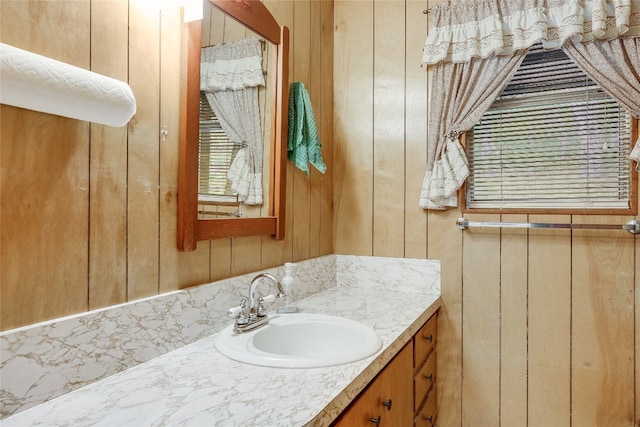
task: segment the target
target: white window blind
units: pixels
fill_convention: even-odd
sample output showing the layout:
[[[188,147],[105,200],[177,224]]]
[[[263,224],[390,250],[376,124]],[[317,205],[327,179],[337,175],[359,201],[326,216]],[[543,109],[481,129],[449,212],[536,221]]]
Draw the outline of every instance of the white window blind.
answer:
[[[200,121],[199,144],[199,198],[222,201],[230,199],[235,200],[237,195],[231,188],[231,183],[227,178],[227,174],[232,161],[238,151],[238,147],[228,139],[203,92],[200,92]]]
[[[530,50],[510,83],[475,127],[468,133],[467,150],[471,172],[467,183],[466,208],[559,209],[628,209],[631,190],[631,170],[629,163],[631,120],[628,112],[594,83],[560,50],[546,52],[537,46]]]

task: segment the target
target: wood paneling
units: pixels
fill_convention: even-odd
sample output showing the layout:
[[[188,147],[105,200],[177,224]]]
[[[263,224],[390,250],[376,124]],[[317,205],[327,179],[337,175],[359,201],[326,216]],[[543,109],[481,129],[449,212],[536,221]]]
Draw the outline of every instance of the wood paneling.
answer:
[[[443,304],[439,312],[438,321],[438,350],[437,354],[438,378],[436,385],[438,389],[437,394],[440,402],[447,402],[438,413],[438,424],[445,426],[453,426],[462,425],[462,394],[463,366],[462,362],[463,350],[462,342],[463,334],[462,322],[463,314],[463,296],[462,267],[463,233],[456,229],[454,225],[456,220],[461,214],[455,210],[441,212],[431,212],[427,214],[428,220],[427,242],[428,258],[441,260],[441,292]]]
[[[322,30],[322,19],[313,19],[314,16],[321,17],[321,3],[315,2],[309,4],[309,30],[310,34],[309,43],[309,63],[311,64],[307,81],[311,82],[307,88],[313,105],[320,107],[322,101],[321,97],[322,83],[320,76],[322,72],[322,68],[316,64],[322,64],[322,50],[320,37],[313,37],[313,34],[321,34]],[[309,187],[307,193],[309,196],[309,228],[308,233],[309,237],[307,258],[317,257],[320,253],[321,206],[322,191],[321,184],[321,173],[311,166],[310,173]],[[322,117],[314,112],[319,134],[320,140],[322,143]],[[296,22],[300,21],[296,18]]]
[[[462,253],[463,261],[462,279],[464,286],[463,298],[462,337],[462,365],[464,369],[462,385],[462,425],[484,425],[489,426],[499,424],[500,352],[500,229],[478,228],[465,233]],[[485,221],[499,221],[498,215],[474,215],[472,220]]]
[[[293,12],[294,16],[294,26],[292,30],[291,46],[293,67],[291,80],[304,82],[310,79],[312,66],[311,59],[311,12],[310,2],[294,2]],[[307,221],[294,221],[292,231],[293,253],[297,254],[296,260],[308,258],[310,250],[309,246],[310,242],[309,232],[311,207],[310,198],[311,178],[297,168],[293,168],[292,181],[293,186],[292,201],[292,211],[294,215],[300,214]],[[307,83],[306,87],[310,95],[314,95],[313,88]],[[310,173],[317,173],[310,164]]]
[[[319,255],[325,255],[333,253],[333,178],[334,163],[333,126],[333,83],[334,49],[333,35],[334,29],[334,21],[333,2],[327,1],[320,1],[321,8],[320,12],[321,22],[320,28],[321,34],[321,58],[319,67],[321,71],[320,82],[320,108],[317,112],[321,139],[323,147],[323,158],[327,167],[327,172],[320,177],[321,194],[320,209],[320,233]]]
[[[572,345],[572,391],[571,396],[572,424],[580,426],[589,424],[618,426],[633,425],[634,421],[634,333],[634,237],[626,232],[611,233],[606,231],[574,230],[572,240]],[[611,216],[606,218],[576,217],[573,222],[623,224],[631,218]]]
[[[527,330],[528,312],[527,264],[528,254],[527,230],[509,229],[502,229],[500,239],[500,375],[500,423],[507,426],[521,425],[527,416],[527,335],[521,332]],[[502,215],[501,220],[507,222],[528,222],[527,215]]]
[[[404,240],[404,257],[419,256],[442,260],[442,302],[438,325],[438,426],[631,426],[638,425],[640,409],[637,346],[640,331],[638,238],[619,231],[517,230],[470,229],[462,232],[454,226],[460,210],[424,212],[416,207],[426,165],[426,116],[430,87],[427,83],[428,69],[413,70],[411,63],[420,63],[428,17],[421,12],[439,1],[365,1],[335,0],[334,126],[335,184],[334,243],[337,252],[366,255],[399,254],[391,240],[398,234]],[[501,215],[503,221],[560,222],[625,222],[629,219],[601,216],[578,217],[551,215]],[[400,171],[387,143],[401,152],[405,150],[405,163]],[[473,220],[488,219],[498,220],[498,216],[471,215]],[[389,177],[388,171],[404,176],[405,182]],[[387,100],[379,100],[387,88],[393,88]],[[404,98],[404,105],[394,110],[398,98]],[[381,194],[388,198],[389,206],[377,199]],[[404,78],[404,87],[393,85]],[[396,15],[404,9],[404,21]]]
[[[405,201],[405,138],[404,134],[405,82],[405,1],[378,0],[374,2],[374,33],[373,134],[373,255],[404,257],[404,245],[405,225],[404,221]]]
[[[334,112],[334,248],[337,253],[360,255],[372,255],[373,245],[372,235],[373,225],[373,87],[374,58],[373,53],[373,1],[334,1],[334,31]]]
[[[90,173],[89,262],[89,309],[99,308],[126,301],[127,284],[127,192],[127,126],[119,128],[95,124],[90,124]],[[124,81],[128,80],[128,33],[129,17],[128,2],[124,0],[109,2],[93,0],[91,4],[91,70]]]
[[[88,163],[88,125],[52,115],[46,115],[3,105],[0,107],[1,121],[2,181],[1,202],[3,207],[1,224],[2,328],[6,329],[86,310],[88,298],[88,250],[86,237],[88,233],[88,190],[89,184]],[[46,156],[29,156],[29,152],[46,153]],[[66,254],[64,258],[55,255]]]
[[[571,337],[571,251],[570,232],[566,230],[543,230],[530,230],[529,236],[527,268],[529,301],[528,328],[528,421],[530,426],[540,426],[547,425],[552,421],[559,426],[570,425]],[[568,222],[572,219],[567,216],[551,216],[529,215],[529,222]]]
[[[426,234],[427,230],[427,217],[417,205],[421,189],[421,180],[417,179],[427,161],[426,139],[427,131],[427,108],[429,95],[428,80],[424,70],[420,65],[420,59],[413,53],[421,50],[424,42],[421,37],[406,37],[405,58],[405,102],[404,113],[405,164],[403,173],[405,182],[404,211],[405,224],[404,231],[404,255],[409,258],[426,258],[427,254]],[[425,8],[425,0],[407,0],[405,14],[406,34],[424,34],[427,28],[426,19],[418,19]]]
[[[159,285],[159,149],[160,136],[159,103],[161,93],[159,77],[160,61],[160,14],[159,3],[140,0],[130,0],[129,5],[130,24],[129,29],[129,83],[136,97],[137,110],[129,125],[128,153],[127,204],[127,299],[131,300],[152,295],[158,293]]]
[[[21,109],[1,104],[0,109],[2,125],[0,130],[1,170],[1,278],[1,328],[7,329],[88,309],[88,288],[87,283],[89,259],[88,228],[89,206],[89,146],[90,132],[88,123]],[[39,2],[31,8],[27,2],[2,2],[1,26],[1,42],[86,68],[90,67],[90,2]],[[66,34],[55,38],[53,34]]]
[[[293,212],[293,191],[288,190],[287,239],[277,243],[266,236],[198,242],[198,249],[190,254],[176,250],[177,149],[182,20],[180,9],[173,3],[138,0],[92,1],[1,1],[0,41],[129,82],[137,99],[137,112],[127,127],[111,128],[0,105],[1,135],[1,251],[0,292],[3,330],[198,284],[278,265],[284,262],[332,252],[332,170],[321,177],[321,185],[304,185],[297,188],[296,198],[308,205]],[[295,77],[313,91],[312,100],[320,126],[326,158],[331,165],[332,150],[333,3],[317,0],[265,1],[280,22],[292,29],[291,40],[306,39],[305,46],[292,53],[289,62],[300,70],[318,67],[312,72],[301,72]],[[219,37],[218,32],[245,33],[236,23],[223,21],[212,24],[205,34],[208,39]],[[293,246],[293,231],[307,235]],[[167,128],[166,139],[159,133],[162,126]],[[288,168],[288,182],[292,182],[293,169]]]

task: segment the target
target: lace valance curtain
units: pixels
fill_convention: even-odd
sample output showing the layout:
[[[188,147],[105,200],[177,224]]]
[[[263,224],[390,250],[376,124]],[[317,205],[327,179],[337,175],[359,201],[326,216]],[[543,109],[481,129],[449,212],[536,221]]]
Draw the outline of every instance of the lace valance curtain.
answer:
[[[620,37],[640,37],[640,0],[474,0],[454,1],[446,0],[442,5],[433,7],[430,14],[432,29],[429,33],[423,51],[423,64],[435,64],[441,62],[466,62],[475,57],[485,58],[493,54],[500,55],[511,55],[515,51],[531,47],[534,43],[541,41],[545,49],[560,48],[569,37],[583,43],[595,40],[608,40]]]
[[[258,95],[258,86],[265,86],[261,60],[261,45],[259,39],[245,39],[240,41],[203,48],[201,52],[201,88],[218,119],[229,140],[241,146],[232,162],[228,175],[233,190],[238,194],[239,200],[248,205],[259,205],[263,203],[262,178],[263,146]]]
[[[224,90],[238,90],[247,87],[265,86],[261,55],[261,45],[258,39],[249,38],[244,40],[202,48],[201,53],[201,91],[212,92]]]
[[[469,173],[467,160],[457,136],[472,128],[508,83],[530,47],[538,41],[547,49],[562,48],[572,57],[578,55],[575,44],[590,50],[594,46],[623,38],[632,38],[631,42],[615,42],[622,50],[615,49],[609,54],[617,58],[615,68],[626,67],[622,78],[608,76],[618,86],[615,90],[607,89],[608,82],[593,76],[585,69],[586,73],[606,91],[634,114],[640,106],[640,65],[637,60],[640,31],[640,0],[445,0],[431,11],[431,28],[424,47],[423,62],[432,66],[433,79],[428,135],[428,159],[419,204],[421,208],[444,209],[457,206],[457,192]],[[586,62],[596,62],[604,60],[594,55],[586,54]],[[624,93],[629,101],[616,98],[615,92]],[[630,156],[640,156],[639,145]],[[606,57],[605,61],[610,62],[614,59]],[[576,51],[573,56],[568,50]]]

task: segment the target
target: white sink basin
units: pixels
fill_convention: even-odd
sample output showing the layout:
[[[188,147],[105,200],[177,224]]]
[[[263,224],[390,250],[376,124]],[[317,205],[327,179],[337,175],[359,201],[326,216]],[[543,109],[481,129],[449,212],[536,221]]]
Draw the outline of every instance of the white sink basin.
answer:
[[[256,330],[239,334],[233,333],[233,325],[226,328],[217,335],[215,342],[216,348],[223,354],[232,359],[249,364],[272,367],[301,368],[323,367],[344,364],[363,359],[377,352],[382,347],[382,341],[373,329],[359,322],[340,317],[318,314],[299,313],[291,314],[271,315],[268,324]]]

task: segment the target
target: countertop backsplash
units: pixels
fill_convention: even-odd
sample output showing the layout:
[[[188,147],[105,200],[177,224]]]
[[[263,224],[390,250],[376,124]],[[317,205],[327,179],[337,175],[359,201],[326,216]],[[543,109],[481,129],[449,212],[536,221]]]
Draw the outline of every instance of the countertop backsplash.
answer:
[[[3,332],[0,336],[0,371],[2,400],[0,413],[3,418],[129,368],[218,332],[231,322],[226,313],[230,307],[238,305],[241,298],[247,296],[251,278],[262,272],[268,272],[281,279],[285,269],[281,266],[118,305]],[[295,270],[294,300],[298,300],[336,285],[336,255],[321,257],[297,262]]]

